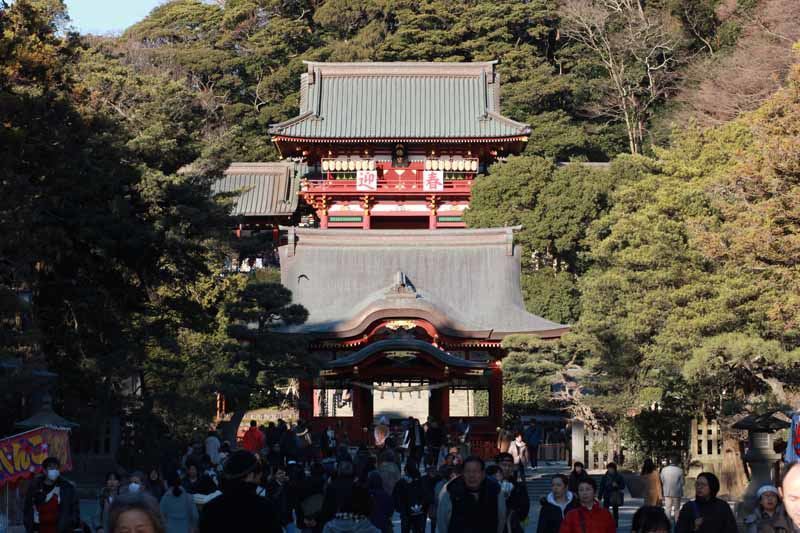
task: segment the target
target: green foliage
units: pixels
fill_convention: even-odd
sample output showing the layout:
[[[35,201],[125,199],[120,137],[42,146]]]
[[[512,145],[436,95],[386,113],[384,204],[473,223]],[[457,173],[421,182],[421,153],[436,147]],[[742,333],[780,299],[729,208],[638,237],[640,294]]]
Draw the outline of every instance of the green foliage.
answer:
[[[646,457],[655,460],[671,458],[678,451],[688,448],[689,440],[690,417],[685,414],[657,409],[643,411],[637,415],[620,421],[616,426],[621,438],[621,443],[626,449],[626,464],[631,464],[638,468]]]
[[[692,129],[678,134],[671,149],[658,151],[649,176],[617,191],[612,210],[593,225],[587,240],[593,265],[580,281],[583,308],[579,330],[599,340],[603,348],[599,353],[609,381],[618,389],[635,384],[640,407],[654,400],[679,406],[686,412],[704,411],[720,415],[720,405],[752,410],[766,396],[774,398],[773,406],[787,403],[790,391],[797,388],[798,346],[797,299],[797,274],[786,265],[797,257],[796,203],[787,200],[798,188],[796,117],[800,101],[796,71],[790,85],[755,113],[724,126],[706,130]]]
[[[622,157],[612,165],[613,172],[575,164],[558,167],[546,159],[528,156],[518,156],[492,166],[488,175],[481,178],[474,186],[470,208],[466,213],[465,221],[472,227],[522,226],[515,240],[522,249],[523,270],[522,284],[528,308],[534,313],[563,322],[576,321],[580,312],[577,279],[587,270],[585,237],[588,226],[610,208],[612,191],[620,184],[636,179],[647,167],[643,157]]]
[[[283,398],[276,395],[278,386],[285,386],[290,378],[310,375],[309,359],[306,351],[307,339],[299,335],[290,335],[276,331],[276,326],[288,327],[303,323],[309,314],[302,306],[291,303],[291,292],[280,284],[278,272],[267,270],[255,272],[239,292],[227,302],[225,309],[230,318],[227,330],[230,337],[237,341],[227,344],[230,366],[221,376],[222,390],[239,409],[262,407],[265,400],[270,404],[278,404]],[[251,397],[256,398],[260,403],[251,402]]]

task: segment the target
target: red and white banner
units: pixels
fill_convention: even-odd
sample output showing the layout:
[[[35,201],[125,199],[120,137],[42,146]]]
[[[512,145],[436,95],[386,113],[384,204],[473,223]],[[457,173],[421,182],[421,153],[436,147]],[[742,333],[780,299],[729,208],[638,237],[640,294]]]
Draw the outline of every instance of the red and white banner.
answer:
[[[36,429],[0,440],[0,487],[19,480],[30,478],[43,471],[42,464],[46,458],[53,456],[58,458],[64,471],[72,470],[72,463],[69,440],[69,430],[41,427]]]
[[[444,177],[442,171],[436,171],[426,170],[423,174],[423,190],[434,192],[444,190]]]
[[[359,191],[373,191],[377,190],[377,170],[358,170],[356,176],[356,189]]]

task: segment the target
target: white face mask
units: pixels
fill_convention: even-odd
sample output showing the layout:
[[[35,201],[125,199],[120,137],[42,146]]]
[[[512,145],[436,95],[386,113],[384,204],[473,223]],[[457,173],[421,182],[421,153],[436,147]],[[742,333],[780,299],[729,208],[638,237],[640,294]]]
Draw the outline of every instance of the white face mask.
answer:
[[[130,492],[138,492],[141,486],[140,484],[136,483],[130,483],[128,487]]]
[[[47,476],[49,480],[54,481],[60,476],[60,471],[57,469],[48,469],[47,472]]]

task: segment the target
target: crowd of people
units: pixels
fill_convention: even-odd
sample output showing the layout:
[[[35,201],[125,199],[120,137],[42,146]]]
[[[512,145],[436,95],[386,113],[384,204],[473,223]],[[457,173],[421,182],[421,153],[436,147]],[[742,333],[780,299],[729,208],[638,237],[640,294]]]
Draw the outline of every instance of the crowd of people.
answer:
[[[339,441],[337,432],[327,428],[319,443],[301,423],[293,427],[280,423],[262,429],[252,422],[236,450],[210,431],[204,442],[196,442],[170,465],[123,475],[109,471],[99,497],[97,512],[85,530],[106,533],[231,533],[240,531],[318,533],[387,533],[393,531],[393,516],[398,516],[402,533],[523,533],[530,515],[530,499],[526,483],[522,448],[530,455],[531,428],[516,433],[507,447],[488,462],[469,454],[461,439],[427,433],[436,425],[410,419],[396,439],[389,431],[378,448],[352,448]],[[721,485],[715,475],[706,471],[696,477],[694,499],[683,502],[684,475],[676,460],[659,471],[651,461],[645,461],[641,474],[645,486],[644,505],[634,514],[633,533],[733,533],[739,529],[728,502],[717,497]],[[550,494],[541,499],[536,533],[616,533],[626,485],[625,479],[612,462],[598,484],[578,462],[569,474],[553,475]],[[44,462],[45,471],[31,486],[25,501],[25,525],[28,532],[71,533],[82,523],[75,487],[61,477],[59,460],[51,457]],[[800,468],[789,465],[781,488],[766,486],[758,490],[758,508],[743,522],[748,533],[800,533]],[[323,451],[321,455],[309,452],[311,441]]]
[[[741,530],[729,502],[718,497],[721,482],[712,472],[701,472],[695,479],[695,498],[683,503],[684,476],[676,458],[658,472],[652,460],[644,460],[640,479],[644,482],[644,505],[634,513],[631,529],[633,533],[735,533]],[[576,462],[569,475],[557,474],[551,478],[551,492],[540,501],[537,533],[616,533],[619,526],[619,507],[623,505],[625,481],[614,463],[609,463],[599,485],[586,471],[582,463]],[[746,533],[800,533],[800,468],[794,463],[787,466],[780,489],[770,484],[760,487],[756,495],[755,510],[743,520]]]

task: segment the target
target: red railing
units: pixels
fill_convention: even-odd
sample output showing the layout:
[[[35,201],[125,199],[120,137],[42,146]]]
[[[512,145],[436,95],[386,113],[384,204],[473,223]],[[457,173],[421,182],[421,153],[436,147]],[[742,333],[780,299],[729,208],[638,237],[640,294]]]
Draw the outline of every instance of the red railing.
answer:
[[[303,192],[356,193],[364,194],[374,192],[409,193],[464,192],[470,192],[473,182],[472,175],[468,175],[470,179],[444,179],[443,184],[443,191],[426,190],[421,173],[409,175],[379,177],[375,189],[358,188],[356,179],[311,179],[303,180],[301,188]]]

